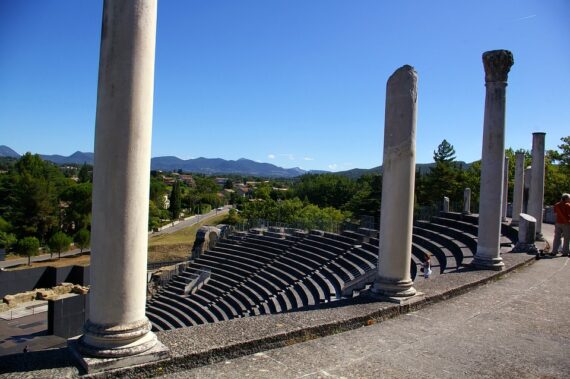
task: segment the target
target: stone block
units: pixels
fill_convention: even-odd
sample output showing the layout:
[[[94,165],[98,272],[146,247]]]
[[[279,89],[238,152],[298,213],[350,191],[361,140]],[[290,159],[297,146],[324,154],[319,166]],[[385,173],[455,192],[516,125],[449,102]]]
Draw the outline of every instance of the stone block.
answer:
[[[537,222],[536,218],[530,215],[523,213],[520,214],[519,224],[518,241],[512,252],[518,252],[537,253],[538,251],[534,243],[536,236],[536,226]]]

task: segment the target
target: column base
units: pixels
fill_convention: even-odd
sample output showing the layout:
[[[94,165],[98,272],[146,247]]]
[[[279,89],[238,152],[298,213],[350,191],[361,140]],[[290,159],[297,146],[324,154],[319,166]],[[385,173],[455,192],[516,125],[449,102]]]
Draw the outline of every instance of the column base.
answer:
[[[83,354],[95,357],[106,358],[119,358],[139,354],[151,349],[158,342],[155,334],[151,332],[152,326],[146,316],[142,320],[125,324],[116,324],[100,325],[87,320],[84,326],[84,335],[80,337],[78,347]]]
[[[82,345],[78,337],[68,340],[68,348],[79,363],[89,374],[140,365],[146,364],[163,360],[170,358],[170,350],[160,342],[156,340],[151,348],[141,353],[129,356],[105,358],[101,357],[94,357],[85,355]]]
[[[409,298],[413,296],[417,293],[413,285],[413,281],[409,279],[407,280],[397,280],[379,277],[375,281],[371,289],[371,293],[378,297],[382,297],[388,299],[404,299]]]
[[[491,270],[496,271],[500,271],[504,270],[504,263],[500,257],[496,258],[483,258],[475,256],[472,262],[464,266],[476,269]]]

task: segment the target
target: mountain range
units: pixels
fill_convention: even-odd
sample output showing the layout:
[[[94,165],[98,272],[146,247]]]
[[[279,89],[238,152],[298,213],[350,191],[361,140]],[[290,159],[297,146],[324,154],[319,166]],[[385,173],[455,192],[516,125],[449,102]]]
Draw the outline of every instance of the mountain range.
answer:
[[[163,156],[151,158],[151,169],[155,170],[172,171],[182,170],[186,172],[199,173],[213,175],[236,174],[263,177],[270,177],[291,178],[300,176],[307,173],[326,173],[329,171],[307,171],[297,167],[291,168],[284,168],[268,163],[262,163],[243,158],[236,160],[227,160],[219,158],[199,158],[184,160],[174,156]],[[94,160],[94,154],[89,152],[83,152],[77,151],[69,156],[55,155],[39,155],[43,159],[60,165],[69,164],[76,164],[80,165],[86,163],[92,165]],[[335,173],[356,179],[365,174],[372,173],[382,173],[382,166],[378,166],[370,169],[353,169]],[[0,145],[0,157],[18,158],[21,156],[17,152],[5,145]],[[418,163],[415,168],[423,174],[428,172],[430,168],[434,166],[434,163],[423,164]],[[457,162],[464,168],[470,165],[464,162]]]
[[[199,158],[184,160],[174,156],[163,156],[151,158],[151,169],[155,170],[172,171],[181,170],[187,172],[210,174],[238,174],[263,177],[275,177],[290,178],[299,176],[309,172],[298,167],[292,168],[284,168],[268,163],[262,163],[243,158],[236,160],[226,160],[219,158]],[[41,158],[59,165],[70,164],[76,164],[80,165],[86,163],[92,165],[94,162],[94,154],[90,152],[82,152],[78,151],[68,156],[38,154]],[[19,158],[19,154],[8,146],[0,145],[0,157]]]

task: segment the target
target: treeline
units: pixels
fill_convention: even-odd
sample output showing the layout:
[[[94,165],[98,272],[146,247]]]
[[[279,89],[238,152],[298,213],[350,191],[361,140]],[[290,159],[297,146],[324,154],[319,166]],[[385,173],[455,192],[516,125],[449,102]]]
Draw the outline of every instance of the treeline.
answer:
[[[186,181],[178,179],[184,176],[151,171],[149,213],[149,230],[183,215],[206,212],[225,204],[234,204],[240,213],[233,210],[227,222],[236,223],[260,219],[276,223],[306,225],[313,227],[320,225],[334,225],[349,219],[356,220],[365,215],[378,221],[381,203],[382,179],[381,174],[366,174],[355,180],[336,174],[308,174],[295,179],[269,180],[231,176],[221,185],[212,177],[194,174]],[[89,165],[59,167],[29,153],[16,160],[1,160],[0,187],[0,247],[15,250],[25,255],[37,253],[37,246],[47,246],[52,253],[64,251],[73,240],[82,248],[88,245],[91,217],[92,169]],[[416,173],[415,206],[419,213],[425,208],[437,211],[444,196],[449,197],[456,210],[461,210],[464,188],[469,187],[472,192],[472,211],[477,213],[480,183],[480,162],[474,162],[466,167],[456,162],[454,146],[444,140],[433,153],[434,165],[427,173]],[[561,139],[559,150],[549,150],[546,154],[545,189],[545,205],[554,204],[563,192],[570,192],[570,136]],[[510,180],[509,191],[512,195],[515,161],[515,151],[508,149]],[[530,152],[524,151],[527,165],[532,164]],[[237,191],[246,187],[247,191]]]
[[[23,255],[31,256],[37,254],[39,246],[45,246],[53,253],[60,253],[68,249],[73,240],[82,248],[88,246],[91,208],[91,197],[92,189],[90,168],[86,165],[79,167],[68,167],[62,170],[54,164],[42,160],[39,156],[27,153],[12,164],[8,165],[7,172],[0,175],[0,247],[8,250],[12,249]]]
[[[238,208],[243,212],[239,215],[234,214],[229,218],[229,222],[239,222],[245,219],[264,219],[271,222],[294,223],[302,222],[311,211],[304,208],[311,205],[315,214],[325,209],[338,211],[325,215],[320,215],[330,224],[351,218],[355,221],[363,216],[373,217],[378,222],[381,204],[382,184],[382,174],[366,174],[355,180],[336,174],[307,174],[285,184],[281,181],[269,181],[256,188],[252,196],[253,201],[242,203]],[[449,197],[453,210],[458,211],[462,210],[464,188],[471,188],[471,212],[478,212],[480,184],[481,162],[477,161],[467,165],[457,163],[455,149],[448,141],[444,140],[433,152],[434,166],[426,173],[417,172],[415,183],[415,208],[417,214],[433,214],[439,210],[444,196]],[[570,137],[563,137],[559,146],[560,151],[550,150],[546,152],[545,167],[545,205],[552,204],[559,200],[562,193],[570,191]],[[505,153],[509,160],[509,198],[511,198],[514,185],[515,150],[508,148]],[[530,151],[523,151],[525,155],[525,167],[532,164]],[[280,190],[279,186],[289,186],[287,191]]]

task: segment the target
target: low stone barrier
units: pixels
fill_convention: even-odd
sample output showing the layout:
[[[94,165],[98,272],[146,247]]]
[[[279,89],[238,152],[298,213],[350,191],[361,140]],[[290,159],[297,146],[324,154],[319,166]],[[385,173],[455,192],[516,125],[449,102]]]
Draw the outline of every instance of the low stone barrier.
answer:
[[[78,294],[86,294],[90,291],[88,287],[70,283],[61,283],[60,285],[50,288],[41,288],[12,295],[6,295],[3,299],[3,303],[0,303],[0,312],[2,312],[18,306],[18,305],[35,300],[50,300],[57,299],[59,296],[71,293]]]

